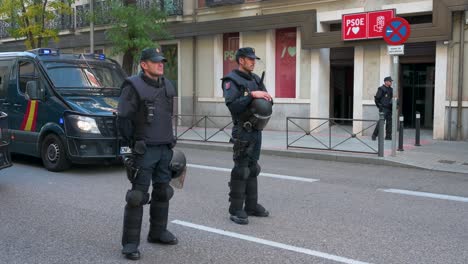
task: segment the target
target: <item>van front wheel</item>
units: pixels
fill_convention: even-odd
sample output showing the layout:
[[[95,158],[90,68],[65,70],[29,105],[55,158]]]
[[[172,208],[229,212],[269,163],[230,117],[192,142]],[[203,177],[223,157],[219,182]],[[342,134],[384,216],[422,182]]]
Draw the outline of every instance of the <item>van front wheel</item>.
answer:
[[[45,168],[50,171],[57,172],[65,170],[71,167],[71,163],[68,159],[64,145],[58,136],[54,134],[48,134],[45,138],[42,144],[41,151],[41,157]]]

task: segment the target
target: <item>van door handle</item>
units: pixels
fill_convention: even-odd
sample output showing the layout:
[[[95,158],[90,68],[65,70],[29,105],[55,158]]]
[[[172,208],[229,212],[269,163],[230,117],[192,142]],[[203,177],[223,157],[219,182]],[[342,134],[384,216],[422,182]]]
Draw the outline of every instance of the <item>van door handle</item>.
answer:
[[[13,106],[18,107],[23,105],[21,104],[14,103]]]

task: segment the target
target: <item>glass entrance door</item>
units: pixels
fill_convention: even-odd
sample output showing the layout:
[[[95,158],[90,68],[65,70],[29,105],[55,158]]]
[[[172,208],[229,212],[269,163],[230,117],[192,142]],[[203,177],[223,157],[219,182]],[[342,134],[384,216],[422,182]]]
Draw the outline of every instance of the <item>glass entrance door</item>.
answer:
[[[400,90],[400,103],[401,110],[399,112],[403,114],[405,127],[415,128],[415,118],[416,112],[419,112],[421,116],[421,128],[433,128],[434,92],[434,83],[435,67],[434,63],[419,63],[417,64],[402,64],[402,84]]]

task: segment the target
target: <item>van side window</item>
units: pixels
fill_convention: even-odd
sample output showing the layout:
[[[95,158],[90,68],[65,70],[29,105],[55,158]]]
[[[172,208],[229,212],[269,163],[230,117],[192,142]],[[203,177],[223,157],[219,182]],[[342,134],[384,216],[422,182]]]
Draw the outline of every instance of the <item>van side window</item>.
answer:
[[[0,98],[5,98],[7,94],[8,84],[9,77],[11,68],[13,62],[10,60],[0,60]]]
[[[38,80],[37,70],[33,62],[31,61],[20,61],[19,64],[19,88],[21,93],[25,93],[26,89],[26,85],[28,81]]]

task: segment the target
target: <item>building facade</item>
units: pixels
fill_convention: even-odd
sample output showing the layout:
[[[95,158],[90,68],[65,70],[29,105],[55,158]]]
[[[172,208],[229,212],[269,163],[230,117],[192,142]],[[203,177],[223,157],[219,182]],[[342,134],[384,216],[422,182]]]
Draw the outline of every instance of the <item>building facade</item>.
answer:
[[[406,127],[414,127],[416,112],[421,114],[421,127],[432,130],[434,139],[457,140],[468,140],[468,67],[464,67],[468,55],[465,51],[465,43],[468,20],[468,0],[383,0],[372,1],[354,0],[347,1],[331,0],[249,0],[168,0],[162,1],[145,1],[161,4],[170,14],[168,27],[174,39],[159,42],[169,58],[168,73],[176,82],[179,92],[179,114],[209,116],[228,116],[228,111],[224,104],[220,78],[235,67],[234,53],[240,47],[250,46],[255,48],[257,55],[261,58],[256,67],[256,74],[265,73],[265,85],[274,98],[274,115],[266,129],[285,130],[286,117],[340,118],[359,120],[376,120],[378,115],[373,98],[378,86],[382,85],[384,77],[391,75],[397,81],[399,98],[399,113],[404,116]],[[387,45],[382,39],[342,40],[342,15],[378,10],[395,10],[396,16],[405,18],[411,25],[411,35],[405,44],[405,54],[399,57],[397,73],[393,73],[393,61],[387,50]],[[79,18],[81,13],[86,12],[87,1],[76,3],[72,26],[61,31],[60,41],[52,45],[67,51],[86,52],[89,48],[89,26]],[[111,47],[104,34],[106,28],[105,19],[102,25],[97,25],[94,30],[94,49],[107,54]],[[22,43],[2,34],[0,51],[18,50]],[[372,131],[365,130],[367,122],[353,121],[352,125],[354,133],[369,135]],[[320,124],[318,120],[302,122],[301,126],[311,129]]]

